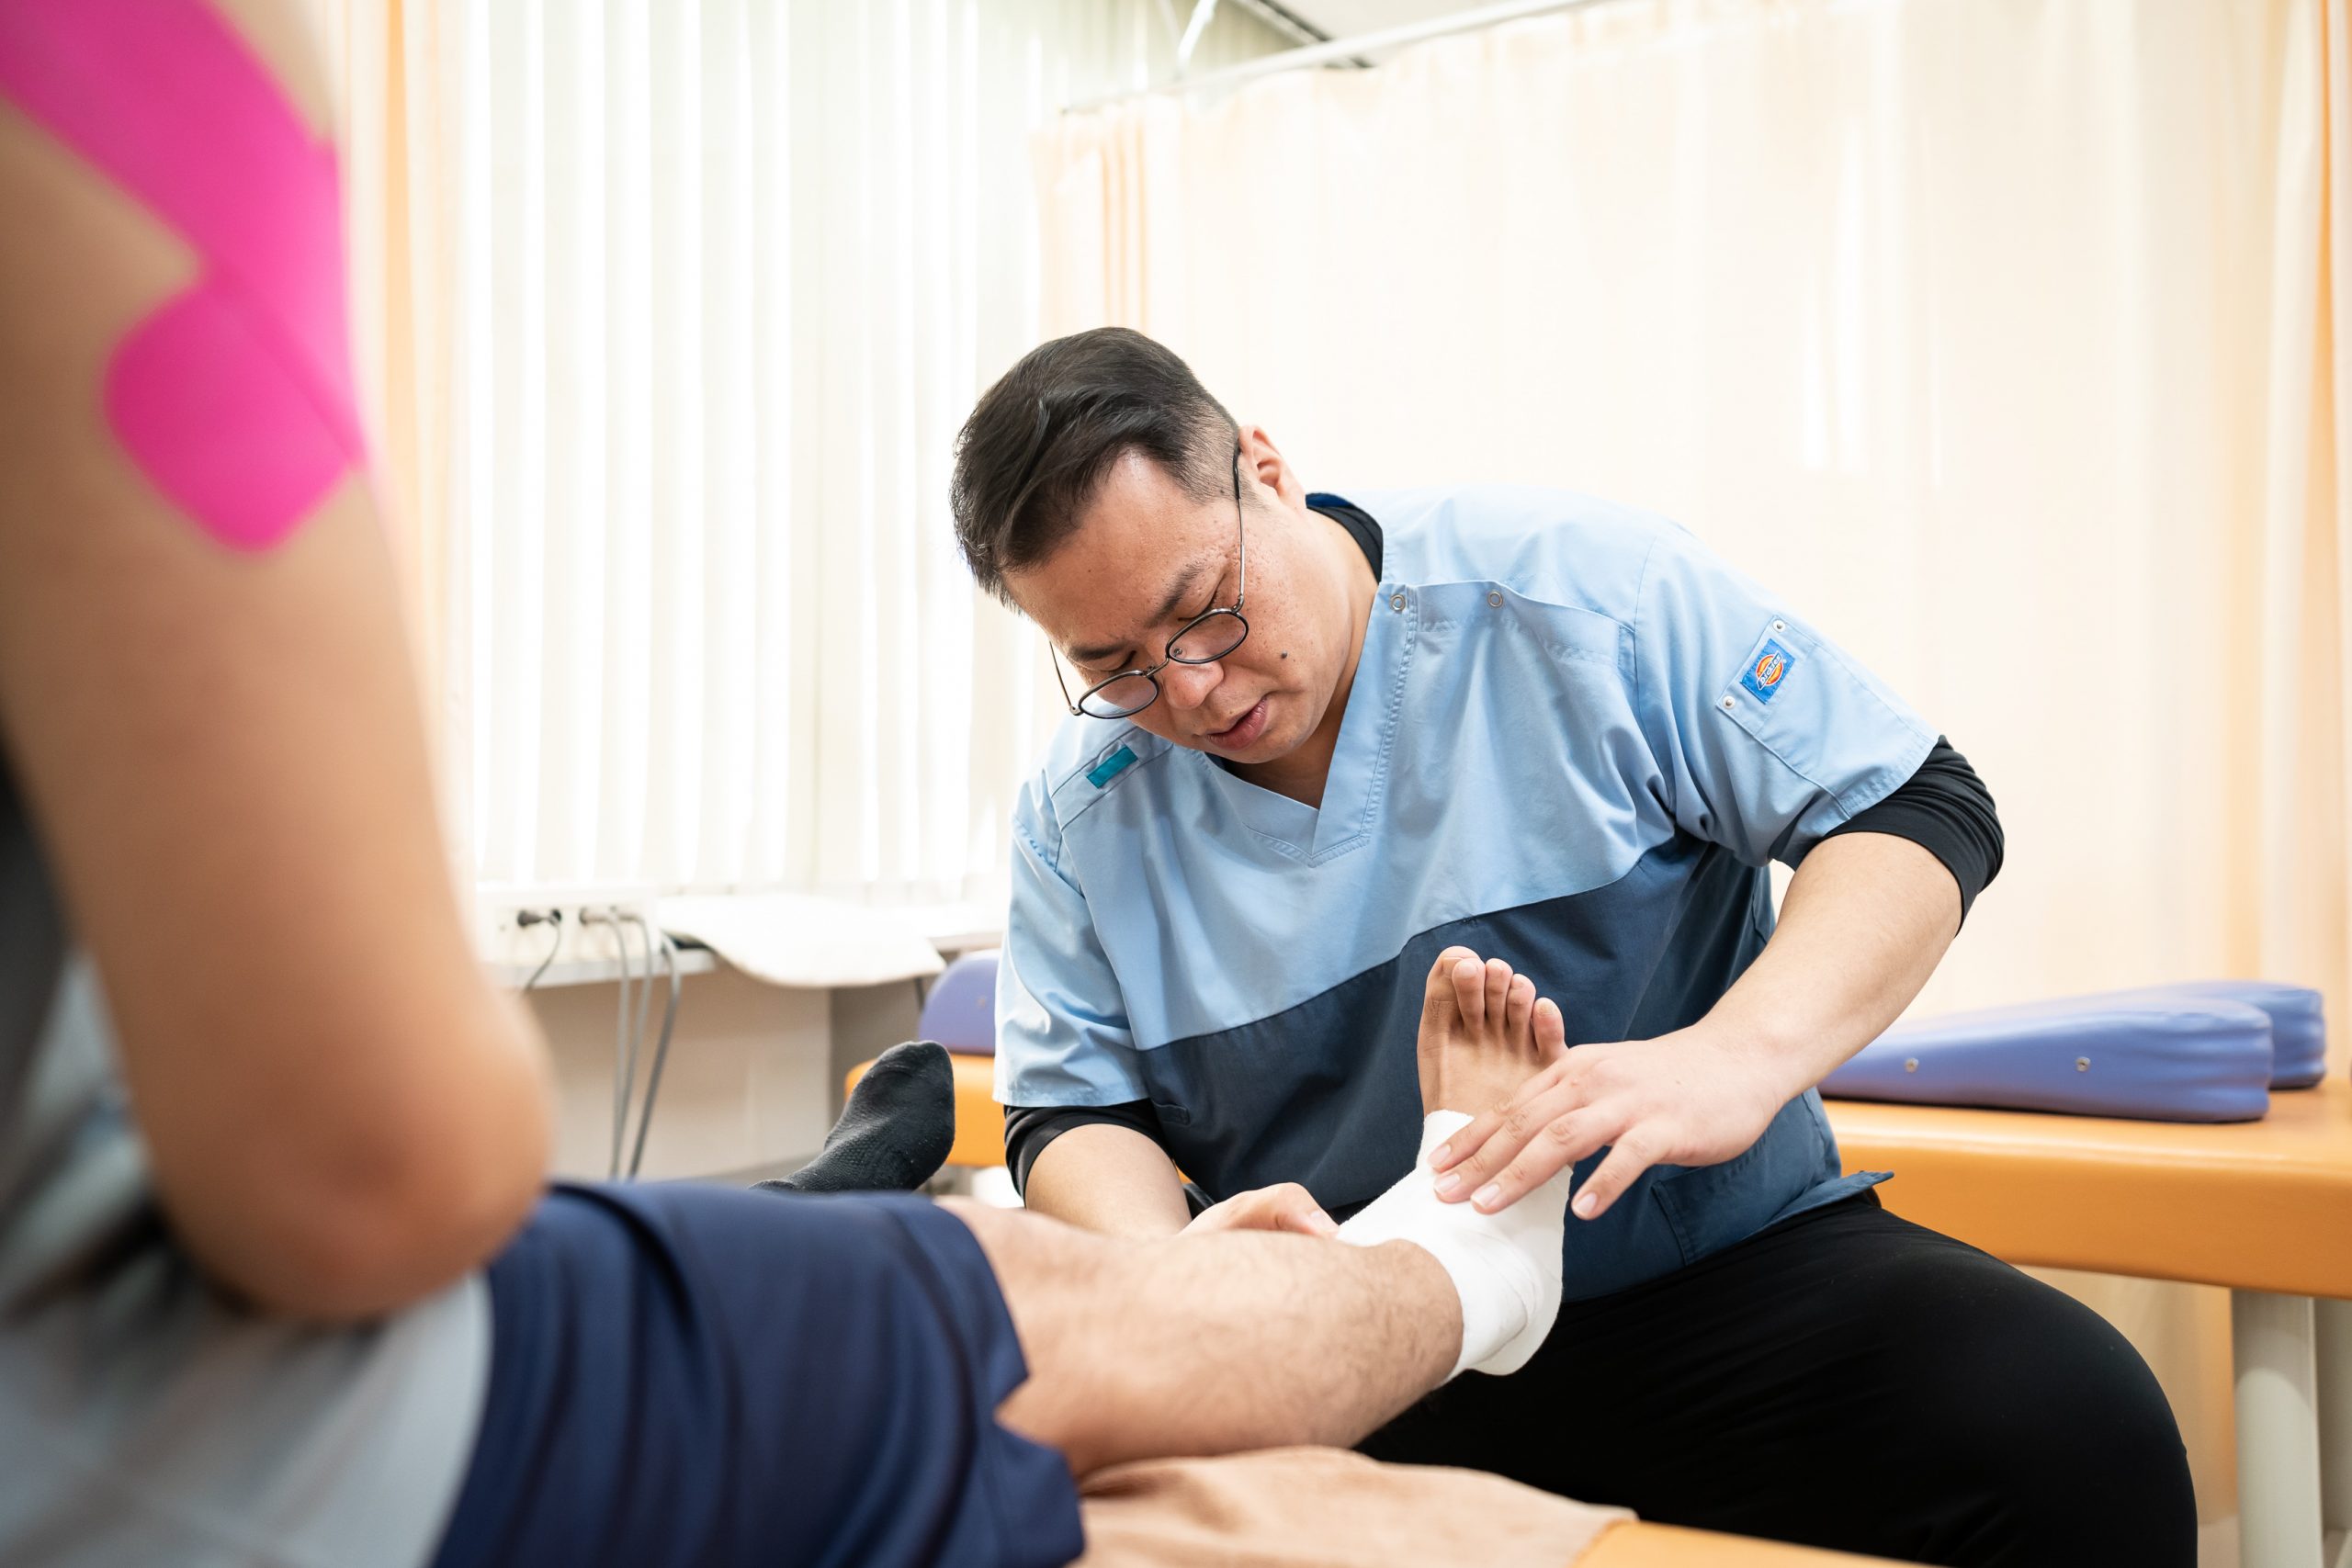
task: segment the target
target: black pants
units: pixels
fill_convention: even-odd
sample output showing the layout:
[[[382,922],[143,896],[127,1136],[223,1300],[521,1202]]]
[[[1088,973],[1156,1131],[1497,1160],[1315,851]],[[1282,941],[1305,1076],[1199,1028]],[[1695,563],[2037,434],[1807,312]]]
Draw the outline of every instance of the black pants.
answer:
[[[1645,1518],[1931,1563],[1977,1565],[2130,1563],[2138,1568],[2194,1568],[2197,1515],[2184,1447],[2155,1377],[2120,1333],[2092,1310],[1975,1248],[1894,1216],[1867,1193],[1796,1217],[1668,1276],[1610,1297],[1568,1304],[1540,1354],[1518,1374],[1498,1379],[1467,1372],[1369,1438],[1363,1451],[1391,1461],[1470,1465],[1587,1502],[1628,1506]]]

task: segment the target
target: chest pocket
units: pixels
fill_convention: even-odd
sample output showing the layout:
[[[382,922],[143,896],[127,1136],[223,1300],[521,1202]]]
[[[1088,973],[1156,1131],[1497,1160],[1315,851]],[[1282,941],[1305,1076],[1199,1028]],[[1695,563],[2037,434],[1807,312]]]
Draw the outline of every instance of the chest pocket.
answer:
[[[1757,1233],[1802,1193],[1837,1174],[1817,1096],[1810,1091],[1782,1106],[1758,1142],[1737,1156],[1717,1165],[1686,1168],[1655,1181],[1652,1190],[1687,1264]]]

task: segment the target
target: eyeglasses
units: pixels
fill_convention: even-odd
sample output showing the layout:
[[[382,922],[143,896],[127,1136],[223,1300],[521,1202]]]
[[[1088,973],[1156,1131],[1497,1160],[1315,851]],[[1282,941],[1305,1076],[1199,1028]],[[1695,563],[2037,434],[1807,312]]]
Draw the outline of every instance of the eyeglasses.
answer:
[[[1249,627],[1242,613],[1246,596],[1246,539],[1240,499],[1238,461],[1235,465],[1235,496],[1238,558],[1236,603],[1231,608],[1214,607],[1187,623],[1166,644],[1166,659],[1148,670],[1127,670],[1090,687],[1072,703],[1057,656],[1049,645],[1057,679],[1071,714],[1118,719],[1142,711],[1158,700],[1162,692],[1156,675],[1170,662],[1204,666],[1227,657],[1246,641]]]

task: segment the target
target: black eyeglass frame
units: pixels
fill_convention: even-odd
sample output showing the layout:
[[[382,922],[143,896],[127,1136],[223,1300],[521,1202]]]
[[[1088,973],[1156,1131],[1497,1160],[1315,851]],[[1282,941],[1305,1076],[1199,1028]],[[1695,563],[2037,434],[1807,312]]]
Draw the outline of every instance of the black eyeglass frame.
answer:
[[[1243,612],[1246,602],[1246,519],[1241,502],[1238,453],[1234,468],[1234,497],[1237,513],[1238,565],[1236,603],[1231,607],[1215,606],[1190,620],[1167,640],[1165,659],[1148,670],[1129,668],[1085,689],[1075,701],[1071,701],[1056,650],[1049,640],[1049,653],[1065,703],[1072,715],[1108,719],[1125,718],[1147,710],[1163,695],[1157,674],[1172,662],[1197,666],[1216,663],[1238,650],[1246,642],[1250,628]],[[1230,617],[1241,628],[1232,643],[1210,657],[1187,658],[1176,652],[1177,645],[1198,629],[1219,617]],[[1116,712],[1096,712],[1084,705],[1110,685],[1136,677],[1149,683],[1152,695],[1141,703]]]

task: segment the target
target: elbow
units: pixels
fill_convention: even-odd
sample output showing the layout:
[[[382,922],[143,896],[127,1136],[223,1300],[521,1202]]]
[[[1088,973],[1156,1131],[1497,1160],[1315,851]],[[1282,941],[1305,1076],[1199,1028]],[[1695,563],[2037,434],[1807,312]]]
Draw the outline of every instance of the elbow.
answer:
[[[271,1269],[256,1271],[246,1291],[256,1305],[274,1314],[310,1321],[343,1323],[378,1318],[429,1298],[488,1262],[523,1224],[543,1188],[545,1143],[543,1132],[537,1139],[522,1136],[490,1158],[451,1161],[419,1151],[401,1168],[385,1169],[372,1183],[345,1192],[338,1201],[315,1203],[284,1225],[282,1252]]]
[[[543,1189],[552,1138],[551,1098],[538,1051],[514,1052],[497,1073],[477,1075],[463,1096],[438,1096],[406,1111],[390,1109],[341,1136],[320,1135],[291,1158],[273,1158],[247,1173],[247,1205],[230,1223],[209,1227],[179,1217],[190,1248],[216,1279],[265,1312],[308,1322],[347,1323],[378,1318],[430,1298],[487,1262],[524,1223]]]

